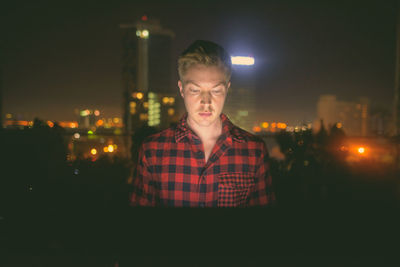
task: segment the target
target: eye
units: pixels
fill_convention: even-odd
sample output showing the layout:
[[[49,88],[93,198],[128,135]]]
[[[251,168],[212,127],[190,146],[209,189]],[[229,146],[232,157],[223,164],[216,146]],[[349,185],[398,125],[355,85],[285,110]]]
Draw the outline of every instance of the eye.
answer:
[[[195,94],[200,92],[200,90],[192,88],[189,89],[190,92]]]
[[[217,90],[212,90],[212,93],[217,95],[222,93],[222,90],[220,89],[215,89]]]

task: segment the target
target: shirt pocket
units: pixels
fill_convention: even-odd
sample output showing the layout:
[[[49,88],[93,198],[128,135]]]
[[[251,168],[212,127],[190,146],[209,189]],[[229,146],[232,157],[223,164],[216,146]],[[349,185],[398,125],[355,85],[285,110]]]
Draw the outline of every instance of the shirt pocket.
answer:
[[[219,182],[218,185],[218,207],[242,207],[247,206],[248,201],[248,197],[250,193],[251,188],[255,186],[254,176],[250,173],[227,173],[225,174],[220,174],[218,177]]]

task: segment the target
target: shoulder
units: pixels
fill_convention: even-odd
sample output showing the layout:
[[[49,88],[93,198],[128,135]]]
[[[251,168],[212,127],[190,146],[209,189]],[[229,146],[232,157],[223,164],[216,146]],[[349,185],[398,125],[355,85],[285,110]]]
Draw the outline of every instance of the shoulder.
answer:
[[[258,158],[266,157],[268,154],[267,148],[265,143],[263,139],[262,138],[236,126],[235,125],[232,129],[232,134],[234,141],[234,147],[238,149],[245,149],[249,155],[253,155]]]
[[[235,139],[240,140],[242,140],[247,143],[252,144],[258,145],[260,146],[264,146],[265,144],[262,138],[251,133],[235,125],[234,125],[231,132]]]
[[[171,127],[164,130],[146,137],[143,142],[142,146],[144,149],[153,147],[154,145],[170,143],[175,143],[175,127]]]

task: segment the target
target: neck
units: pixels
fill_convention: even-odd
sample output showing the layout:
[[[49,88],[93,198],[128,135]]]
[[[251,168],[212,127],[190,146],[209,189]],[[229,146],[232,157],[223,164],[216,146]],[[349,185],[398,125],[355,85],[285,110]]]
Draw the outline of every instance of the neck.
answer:
[[[204,142],[211,139],[215,139],[219,137],[221,135],[222,131],[222,121],[220,117],[214,123],[208,126],[203,127],[191,122],[191,121],[188,117],[187,122],[189,126],[203,142]]]

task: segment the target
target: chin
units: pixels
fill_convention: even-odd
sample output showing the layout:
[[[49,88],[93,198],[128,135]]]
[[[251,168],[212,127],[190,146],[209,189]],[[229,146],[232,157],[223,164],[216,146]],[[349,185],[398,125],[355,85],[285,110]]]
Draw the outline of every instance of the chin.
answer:
[[[200,125],[205,126],[209,126],[216,122],[217,116],[214,115],[214,114],[209,117],[203,117],[199,115],[198,116],[197,123]]]

